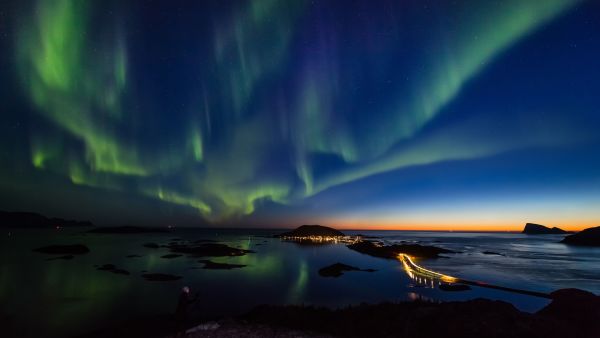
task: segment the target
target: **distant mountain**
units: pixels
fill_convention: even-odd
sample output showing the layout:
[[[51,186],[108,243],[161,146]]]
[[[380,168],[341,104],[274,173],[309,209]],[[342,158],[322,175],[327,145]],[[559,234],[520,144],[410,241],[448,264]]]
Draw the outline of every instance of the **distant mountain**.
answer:
[[[525,229],[521,232],[524,234],[566,234],[570,233],[570,232],[563,230],[557,227],[553,227],[551,228],[543,225],[532,223],[527,223],[524,228]]]
[[[586,246],[600,246],[600,226],[596,227],[588,228],[580,232],[565,237],[561,242],[566,244]]]
[[[92,222],[86,221],[67,220],[59,218],[48,218],[40,214],[29,212],[10,212],[0,211],[0,228],[44,228],[65,227],[70,227],[93,226]]]
[[[331,237],[344,236],[344,234],[338,230],[329,227],[318,225],[303,225],[291,231],[283,233],[276,237],[297,237],[320,236],[326,236]]]

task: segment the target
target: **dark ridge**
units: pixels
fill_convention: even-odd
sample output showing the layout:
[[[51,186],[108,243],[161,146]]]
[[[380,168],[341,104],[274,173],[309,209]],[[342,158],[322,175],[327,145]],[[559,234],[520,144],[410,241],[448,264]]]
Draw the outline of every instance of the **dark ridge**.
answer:
[[[561,242],[566,244],[584,246],[600,246],[600,226],[596,227],[588,228],[582,231],[565,237]]]
[[[523,231],[521,232],[524,234],[567,234],[570,233],[557,227],[554,227],[550,228],[543,225],[532,223],[526,223],[526,224]]]
[[[137,258],[142,257],[141,255],[133,254],[129,254],[131,255],[127,255],[126,258]]]
[[[237,268],[242,268],[247,266],[245,265],[239,264],[235,264],[223,263],[213,262],[209,260],[200,260],[197,262],[199,262],[204,264],[203,269],[212,269],[229,270]]]
[[[169,231],[164,229],[158,228],[143,227],[133,226],[119,226],[115,227],[98,227],[94,229],[88,231],[88,233],[112,234],[130,234],[151,233],[168,233]]]
[[[147,248],[157,249],[161,247],[158,244],[154,243],[146,243],[142,245]]]
[[[341,263],[338,262],[329,266],[322,268],[318,271],[319,275],[323,277],[330,277],[335,278],[339,277],[345,273],[343,272],[350,271],[354,271],[373,272],[377,270],[371,269],[362,269],[352,266]]]
[[[344,236],[344,234],[338,230],[332,228],[319,225],[303,225],[293,230],[274,236],[277,237],[297,237],[320,236],[324,236],[333,237]]]
[[[372,256],[389,259],[396,259],[400,253],[407,254],[411,256],[423,258],[438,258],[440,253],[455,253],[454,251],[432,246],[425,246],[417,244],[399,244],[384,246],[379,243],[370,241],[361,241],[347,246],[349,248],[358,252]]]
[[[0,227],[12,228],[10,227],[19,228],[45,228],[68,227],[78,227],[93,226],[92,222],[86,221],[67,220],[59,218],[48,218],[38,213],[26,212],[12,212],[0,211]]]
[[[51,245],[33,249],[33,251],[47,254],[70,255],[76,255],[85,254],[90,251],[88,247],[84,245],[80,244],[76,244],[72,245]]]
[[[178,258],[176,257],[180,257],[183,255],[179,254],[167,254],[162,256],[160,257],[162,258],[169,259]]]

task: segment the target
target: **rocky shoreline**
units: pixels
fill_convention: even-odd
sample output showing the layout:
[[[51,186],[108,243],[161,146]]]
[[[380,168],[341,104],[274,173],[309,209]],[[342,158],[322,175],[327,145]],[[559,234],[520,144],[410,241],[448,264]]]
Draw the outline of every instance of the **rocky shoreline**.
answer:
[[[536,313],[527,313],[518,310],[510,303],[485,299],[436,303],[423,301],[370,304],[363,304],[337,309],[298,305],[279,306],[275,305],[261,305],[238,317],[196,319],[184,336],[189,338],[208,337],[442,337],[516,337],[539,338],[557,337],[590,338],[600,331],[600,297],[588,292],[576,289],[562,289],[552,293],[552,302]],[[83,337],[173,337],[175,324],[171,316],[166,314],[155,318],[130,320],[119,327],[98,330]]]

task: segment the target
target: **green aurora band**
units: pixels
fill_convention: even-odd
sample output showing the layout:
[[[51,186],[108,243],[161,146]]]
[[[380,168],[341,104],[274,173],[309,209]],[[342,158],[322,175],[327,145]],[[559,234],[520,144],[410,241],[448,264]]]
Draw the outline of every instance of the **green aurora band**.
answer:
[[[463,121],[450,128],[419,138],[421,132],[449,104],[461,94],[461,89],[504,52],[520,40],[570,9],[578,1],[558,0],[532,1],[511,0],[500,3],[475,2],[476,9],[467,12],[447,13],[459,24],[450,32],[431,37],[423,44],[430,53],[414,52],[422,57],[423,69],[409,91],[401,91],[378,108],[384,113],[375,118],[362,113],[359,123],[352,123],[338,103],[351,84],[344,83],[336,42],[341,38],[325,32],[315,39],[322,47],[318,57],[309,58],[293,80],[296,89],[289,95],[261,94],[262,85],[277,86],[294,56],[293,41],[309,6],[303,1],[256,0],[232,7],[228,16],[214,25],[209,55],[198,55],[214,73],[201,79],[182,118],[181,133],[165,135],[148,146],[147,141],[160,132],[160,122],[150,120],[151,112],[138,107],[152,106],[151,102],[138,105],[135,85],[136,77],[128,52],[127,25],[114,18],[101,21],[93,14],[97,2],[57,0],[36,2],[18,24],[16,59],[22,86],[36,111],[50,123],[50,127],[32,129],[30,137],[30,161],[34,169],[66,176],[74,184],[120,192],[130,192],[195,209],[207,220],[220,221],[254,213],[259,201],[268,200],[282,204],[295,204],[324,190],[380,173],[405,167],[455,159],[479,158],[522,147],[562,144],[574,136],[567,127],[564,135],[545,136],[543,122],[521,138],[480,141],[482,120]],[[346,165],[326,174],[315,174],[314,155],[336,156]],[[289,145],[290,153],[285,163],[272,168],[272,154],[281,150],[281,145]],[[378,67],[385,69],[395,63],[392,59],[379,61]],[[416,141],[402,148],[397,145],[408,140]]]

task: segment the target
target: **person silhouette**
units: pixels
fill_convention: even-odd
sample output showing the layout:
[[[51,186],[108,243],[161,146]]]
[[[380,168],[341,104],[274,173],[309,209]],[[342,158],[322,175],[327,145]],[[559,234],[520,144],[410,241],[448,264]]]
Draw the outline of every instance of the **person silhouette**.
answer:
[[[199,294],[197,293],[193,298],[191,295],[191,291],[188,286],[184,286],[181,291],[175,313],[175,317],[177,326],[177,335],[183,334],[184,336],[186,330],[189,325],[189,314],[190,306],[198,300]]]

